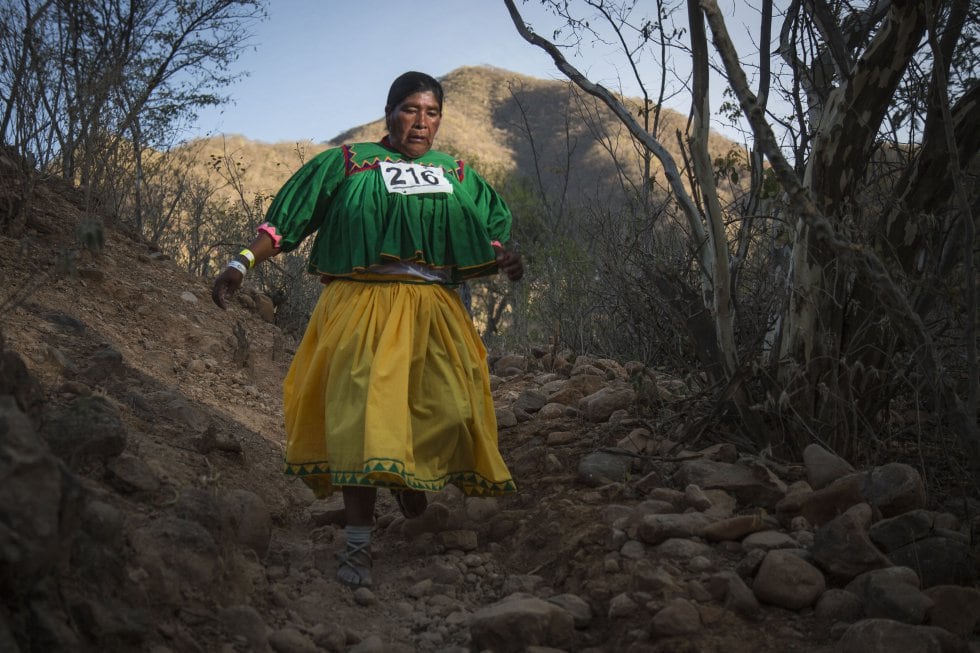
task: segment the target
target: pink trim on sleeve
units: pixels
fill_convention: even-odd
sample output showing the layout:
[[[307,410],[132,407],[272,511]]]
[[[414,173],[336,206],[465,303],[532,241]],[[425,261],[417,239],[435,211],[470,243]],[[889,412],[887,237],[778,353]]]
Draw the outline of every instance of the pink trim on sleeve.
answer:
[[[257,228],[257,233],[264,233],[272,239],[275,248],[279,250],[282,236],[278,234],[275,227],[266,221]]]
[[[503,245],[501,244],[499,240],[494,240],[490,242],[491,246],[503,249]]]

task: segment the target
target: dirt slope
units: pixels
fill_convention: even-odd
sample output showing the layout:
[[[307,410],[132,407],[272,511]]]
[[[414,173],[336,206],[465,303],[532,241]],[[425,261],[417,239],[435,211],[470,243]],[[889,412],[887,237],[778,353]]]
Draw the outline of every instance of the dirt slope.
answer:
[[[610,508],[641,501],[622,484],[591,487],[575,481],[581,456],[619,439],[637,423],[597,424],[570,413],[522,420],[500,431],[501,448],[521,488],[513,498],[464,501],[455,491],[443,492],[423,519],[405,523],[386,494],[380,495],[374,590],[354,593],[335,584],[333,554],[343,543],[334,500],[317,502],[303,485],[280,474],[283,438],[280,386],[294,345],[253,309],[236,302],[224,312],[210,302],[208,282],[185,274],[167,257],[110,224],[104,227],[104,246],[80,247],[78,234],[86,235],[77,191],[58,185],[39,185],[28,221],[8,224],[0,240],[3,311],[0,320],[6,350],[20,356],[37,387],[26,401],[36,430],[67,466],[73,494],[73,519],[62,518],[56,548],[58,563],[0,613],[0,644],[56,650],[239,651],[463,651],[472,645],[471,616],[515,592],[538,598],[563,597],[586,612],[575,616],[578,628],[554,635],[564,651],[765,651],[816,650],[827,634],[797,614],[772,608],[750,622],[719,605],[712,625],[681,637],[654,636],[650,619],[669,597],[648,587],[640,592],[610,538]],[[500,378],[494,394],[501,405],[510,405],[542,372]],[[536,636],[517,629],[506,650],[526,650]]]

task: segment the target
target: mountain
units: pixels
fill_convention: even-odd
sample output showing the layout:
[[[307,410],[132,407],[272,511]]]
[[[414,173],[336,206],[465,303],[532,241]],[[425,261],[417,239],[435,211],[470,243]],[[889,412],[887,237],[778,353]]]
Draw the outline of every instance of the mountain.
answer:
[[[493,178],[502,173],[539,181],[552,194],[568,188],[570,201],[600,200],[603,204],[618,203],[623,193],[612,153],[635,184],[640,182],[641,161],[636,148],[618,119],[603,105],[565,81],[544,80],[488,66],[458,68],[440,79],[445,89],[444,117],[435,147],[468,161],[486,176]],[[187,147],[200,149],[199,160],[210,161],[209,156],[229,154],[246,165],[243,178],[249,191],[272,194],[304,161],[326,148],[350,142],[379,140],[386,132],[382,115],[376,120],[347,130],[327,143],[259,143],[241,135],[219,136],[192,142]],[[685,130],[686,116],[665,108],[661,116],[661,141],[680,166],[683,161],[674,135]],[[735,144],[715,133],[708,143],[713,157],[722,156]],[[664,180],[659,163],[654,162],[651,175],[663,185]],[[641,106],[635,98],[631,104]]]

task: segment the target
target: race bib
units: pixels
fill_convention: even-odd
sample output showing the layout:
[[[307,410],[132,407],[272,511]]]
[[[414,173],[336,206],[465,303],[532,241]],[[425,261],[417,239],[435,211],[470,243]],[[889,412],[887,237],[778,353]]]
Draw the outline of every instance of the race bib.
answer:
[[[445,177],[443,168],[426,166],[403,161],[395,162],[381,162],[380,168],[385,184],[389,192],[407,195],[430,193],[453,193],[453,188]]]

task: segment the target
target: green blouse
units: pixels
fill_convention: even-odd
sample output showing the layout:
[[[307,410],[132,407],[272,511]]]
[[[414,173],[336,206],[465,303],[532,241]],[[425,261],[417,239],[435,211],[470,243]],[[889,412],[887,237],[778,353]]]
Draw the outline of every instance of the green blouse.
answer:
[[[294,250],[309,235],[316,233],[308,264],[309,272],[340,277],[370,270],[370,266],[404,260],[449,270],[452,283],[496,272],[495,252],[490,242],[509,240],[512,216],[504,201],[472,168],[442,152],[431,150],[417,159],[409,159],[386,145],[386,140],[379,143],[355,143],[325,150],[301,167],[281,188],[268,210],[264,229],[273,228],[282,251]],[[399,161],[440,168],[452,191],[411,193],[389,192],[392,165],[388,167],[389,184],[382,171],[384,164]],[[429,172],[421,176],[430,180],[434,178]]]

